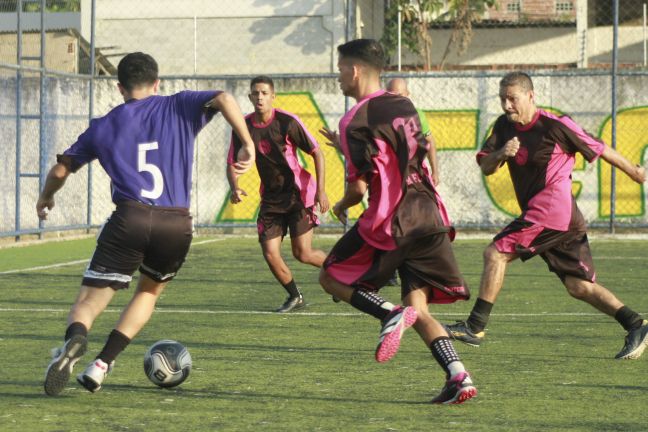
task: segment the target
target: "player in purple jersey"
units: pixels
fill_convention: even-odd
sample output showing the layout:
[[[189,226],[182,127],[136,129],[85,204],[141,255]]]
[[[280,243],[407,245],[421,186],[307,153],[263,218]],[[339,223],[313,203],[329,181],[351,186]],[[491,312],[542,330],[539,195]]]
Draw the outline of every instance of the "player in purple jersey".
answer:
[[[446,384],[432,403],[461,403],[475,396],[477,391],[443,326],[431,316],[428,307],[428,303],[448,303],[469,298],[469,293],[457,265],[450,242],[454,234],[442,202],[434,187],[429,165],[425,162],[428,150],[417,111],[409,99],[380,89],[380,74],[384,64],[384,51],[376,40],[358,39],[339,46],[338,78],[343,95],[353,97],[358,103],[340,120],[339,145],[345,156],[347,172],[347,186],[344,196],[333,208],[335,215],[345,223],[345,210],[359,203],[368,190],[368,206],[354,226],[336,244],[328,256],[320,273],[320,282],[327,292],[381,321],[382,327],[375,357],[378,362],[388,361],[397,353],[404,330],[412,325],[446,374]],[[378,292],[397,269],[401,279],[401,295],[404,306],[395,305],[382,298]]]
[[[477,161],[484,175],[491,175],[504,165],[508,167],[522,214],[500,232],[484,252],[484,265],[478,298],[467,321],[446,326],[455,339],[477,347],[485,337],[484,331],[494,303],[502,287],[507,263],[519,258],[525,261],[539,254],[562,282],[571,296],[588,303],[600,311],[616,319],[627,332],[624,345],[615,359],[635,359],[641,355],[648,341],[648,321],[626,306],[610,291],[596,282],[596,276],[586,233],[586,223],[571,192],[571,176],[577,151],[590,163],[599,157],[622,171],[639,184],[646,181],[645,168],[633,164],[600,140],[592,137],[567,116],[556,116],[536,107],[532,80],[526,73],[512,71],[500,81],[500,101],[505,114],[498,118],[490,135],[477,155]]]
[[[57,157],[57,163],[51,168],[36,206],[38,217],[43,220],[55,205],[54,194],[65,185],[67,177],[96,158],[112,180],[112,198],[117,207],[98,234],[96,249],[84,275],[78,296],[69,313],[64,346],[53,351],[53,358],[47,369],[44,388],[48,395],[58,395],[65,387],[75,365],[87,349],[87,335],[95,320],[109,304],[117,290],[127,288],[136,269],[140,270],[139,282],[130,302],[124,309],[101,352],[77,378],[78,382],[92,393],[99,390],[106,376],[112,369],[114,361],[149,320],[161,293],[183,264],[192,239],[192,218],[188,211],[195,137],[219,110],[243,142],[234,170],[241,174],[253,166],[255,153],[253,144],[240,109],[231,95],[217,91],[184,91],[171,96],[158,96],[159,81],[157,64],[151,56],[138,52],[126,55],[118,65],[118,88],[125,101],[105,116],[91,121],[90,126],[69,149]]]
[[[323,213],[329,211],[329,204],[325,189],[325,166],[324,157],[316,141],[296,115],[273,107],[275,96],[274,84],[271,78],[266,76],[257,76],[251,80],[249,98],[254,107],[254,112],[246,116],[246,123],[257,150],[256,164],[261,183],[260,191],[261,203],[257,223],[259,240],[264,257],[272,273],[288,293],[287,301],[275,311],[281,313],[291,312],[306,306],[303,296],[296,284],[292,274],[281,255],[281,246],[283,238],[289,229],[293,256],[300,262],[321,268],[326,255],[323,251],[311,248],[313,229],[319,222],[314,212],[315,206]],[[237,162],[236,153],[241,145],[240,139],[233,134],[230,149],[228,176],[231,190],[230,201],[236,205],[247,193],[238,186],[238,175],[233,164]],[[298,148],[311,156],[315,163],[316,180],[300,165],[298,158]]]

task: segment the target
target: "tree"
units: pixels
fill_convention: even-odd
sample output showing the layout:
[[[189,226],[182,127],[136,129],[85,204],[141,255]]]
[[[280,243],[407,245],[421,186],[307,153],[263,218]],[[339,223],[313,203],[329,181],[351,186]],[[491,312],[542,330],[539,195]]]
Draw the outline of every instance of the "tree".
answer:
[[[495,6],[498,0],[393,0],[386,11],[385,18],[386,23],[384,35],[382,41],[388,54],[392,55],[397,45],[398,11],[400,7],[402,15],[402,31],[401,40],[404,45],[422,57],[424,70],[430,70],[432,66],[432,54],[433,40],[428,31],[433,23],[452,23],[452,34],[443,56],[441,67],[444,65],[453,45],[458,45],[458,51],[459,55],[463,54],[469,45],[472,37],[472,23],[479,20],[487,8]]]

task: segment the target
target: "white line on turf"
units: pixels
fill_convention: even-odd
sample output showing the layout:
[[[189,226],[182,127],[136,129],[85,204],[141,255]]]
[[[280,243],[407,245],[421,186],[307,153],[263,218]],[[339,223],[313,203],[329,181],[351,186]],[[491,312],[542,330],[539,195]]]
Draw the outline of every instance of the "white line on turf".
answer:
[[[38,266],[20,269],[14,269],[0,272],[0,275],[11,274],[49,269],[62,267],[74,265],[89,262],[89,259],[84,259],[82,260],[78,260],[65,262],[42,266]],[[211,239],[193,242],[191,246],[195,246],[212,243],[220,241],[225,240],[225,238],[214,238],[216,239]]]
[[[192,314],[215,315],[280,315],[284,317],[288,315],[268,311],[240,310],[222,310],[218,311],[212,310],[195,310],[173,309],[156,309],[154,313],[171,314]],[[540,317],[545,316],[549,317],[566,316],[599,316],[602,314],[597,312],[585,313],[580,313],[576,312],[572,313],[567,312],[563,313],[558,312],[554,313],[494,313],[490,316],[511,317]],[[60,313],[68,313],[70,309],[52,308],[0,308],[0,312],[37,312],[49,313],[53,312]],[[358,312],[296,312],[289,314],[291,316],[362,316],[366,314]],[[435,313],[434,316],[458,316],[462,313]],[[107,309],[103,312],[110,313],[121,313],[121,309]]]

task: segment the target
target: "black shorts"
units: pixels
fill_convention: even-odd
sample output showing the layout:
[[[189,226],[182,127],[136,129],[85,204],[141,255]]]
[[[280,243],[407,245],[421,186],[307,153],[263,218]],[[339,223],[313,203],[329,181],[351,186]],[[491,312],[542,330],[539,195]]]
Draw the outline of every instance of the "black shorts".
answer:
[[[584,280],[595,282],[596,278],[595,270],[586,232],[582,231],[560,231],[551,229],[520,219],[516,219],[495,236],[493,242],[498,251],[502,253],[513,253],[518,255],[523,262],[539,254],[547,264],[550,271],[554,272],[564,283],[565,276],[572,276]]]
[[[381,250],[369,245],[360,235],[357,223],[336,243],[325,261],[324,268],[329,275],[340,282],[350,286],[371,290],[378,290],[385,285],[397,269],[401,280],[401,297],[403,298],[416,289],[431,287],[429,299],[428,303],[448,303],[469,299],[469,291],[459,270],[452,248],[448,233],[438,233],[414,239],[400,241],[397,248],[389,251]]]
[[[315,227],[319,225],[319,221],[312,208],[305,208],[301,202],[297,202],[284,212],[276,212],[275,210],[265,208],[262,204],[257,220],[258,238],[261,243],[277,237],[284,238],[289,229],[292,238],[297,237],[311,230]]]
[[[140,272],[159,282],[171,281],[181,267],[189,250],[192,238],[192,218],[187,209],[177,208],[154,207],[131,201],[119,202],[116,209],[104,225],[98,236],[96,249],[83,278],[83,285],[97,287],[110,287],[114,289],[127,288],[132,278],[132,274],[139,268]]]

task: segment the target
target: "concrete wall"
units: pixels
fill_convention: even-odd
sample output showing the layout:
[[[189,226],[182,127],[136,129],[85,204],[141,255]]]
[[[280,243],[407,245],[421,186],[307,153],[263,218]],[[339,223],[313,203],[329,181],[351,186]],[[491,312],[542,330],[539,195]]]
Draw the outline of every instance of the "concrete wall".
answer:
[[[498,90],[499,75],[472,75],[448,74],[427,77],[407,76],[414,104],[425,110],[438,145],[442,181],[440,189],[455,224],[466,226],[496,226],[504,224],[519,211],[505,169],[501,178],[494,176],[484,179],[474,161],[475,154],[491,125],[500,113]],[[250,196],[241,205],[233,207],[228,204],[228,188],[225,177],[225,160],[231,132],[220,115],[198,137],[192,204],[196,224],[253,223],[258,205],[258,178],[253,171],[240,181]],[[335,128],[346,108],[334,76],[327,78],[277,78],[278,106],[298,114],[322,145],[327,163],[327,188],[330,200],[334,203],[343,193],[344,165],[338,154],[324,144],[318,131],[323,125]],[[610,141],[610,77],[606,75],[582,74],[538,73],[534,77],[538,103],[556,112],[569,113],[576,121],[593,134]],[[54,163],[55,156],[76,140],[87,124],[87,82],[68,78],[48,80],[45,152],[43,156],[44,172]],[[620,76],[618,99],[619,109],[617,149],[635,163],[645,163],[648,134],[648,96],[644,90],[648,84],[648,75]],[[0,233],[14,230],[15,197],[15,81],[12,75],[0,73],[0,152],[4,157],[0,158]],[[573,175],[579,205],[589,223],[605,223],[609,214],[609,168],[597,163],[579,165]],[[88,171],[84,169],[71,177],[58,198],[47,227],[86,223]],[[252,110],[247,97],[249,78],[236,79],[207,79],[163,80],[161,94],[171,94],[184,89],[226,89],[235,95],[244,112]],[[616,211],[623,223],[648,224],[645,208],[646,191],[619,173],[617,189],[618,200]],[[99,224],[109,215],[112,207],[109,182],[100,166],[94,162],[92,188],[92,224]],[[30,120],[23,123],[21,171],[39,172],[38,121]],[[39,179],[25,178],[21,180],[21,228],[33,228],[38,226],[34,211]],[[121,102],[113,79],[97,80],[95,114],[102,115]],[[23,112],[34,112],[38,105],[38,78],[25,81]],[[306,167],[312,170],[312,160],[304,156]],[[323,216],[324,223],[334,223],[329,214]],[[359,207],[351,212],[356,218],[363,210]]]

